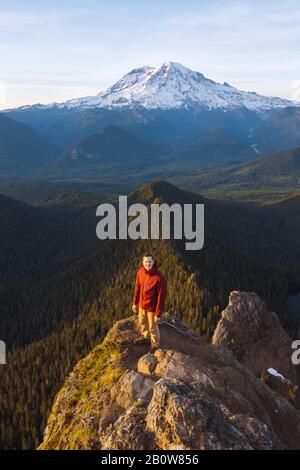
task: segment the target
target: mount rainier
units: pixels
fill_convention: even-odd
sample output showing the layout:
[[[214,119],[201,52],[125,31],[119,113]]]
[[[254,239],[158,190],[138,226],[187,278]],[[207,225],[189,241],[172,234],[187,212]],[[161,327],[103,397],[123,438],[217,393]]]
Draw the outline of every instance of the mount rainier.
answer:
[[[167,62],[158,67],[147,66],[135,69],[125,75],[111,87],[95,96],[72,99],[62,103],[52,103],[48,105],[36,105],[43,108],[91,108],[95,107],[108,109],[133,108],[158,109],[172,109],[196,107],[212,110],[216,109],[233,110],[240,108],[245,108],[251,111],[262,111],[298,105],[299,103],[275,97],[261,96],[254,92],[241,91],[225,83],[221,84],[207,78],[202,74],[174,62]]]
[[[175,158],[174,151],[184,161],[226,162],[233,163],[244,161],[268,153],[299,146],[300,112],[300,103],[277,97],[262,96],[253,92],[241,91],[226,83],[221,84],[207,78],[202,74],[173,62],[167,62],[158,67],[146,66],[134,69],[126,74],[110,87],[96,95],[73,99],[59,103],[37,104],[4,111],[7,116],[32,128],[49,142],[64,150],[72,146],[71,156],[74,152],[74,145],[89,139],[83,146],[90,149],[92,142],[102,140],[111,135],[104,130],[106,126],[116,126],[129,132],[141,142],[148,142],[162,144],[168,154]]]

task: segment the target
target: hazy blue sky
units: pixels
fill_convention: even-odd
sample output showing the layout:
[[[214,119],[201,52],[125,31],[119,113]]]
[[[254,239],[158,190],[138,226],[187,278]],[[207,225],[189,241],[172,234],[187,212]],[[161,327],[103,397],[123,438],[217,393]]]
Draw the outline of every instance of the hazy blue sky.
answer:
[[[175,61],[201,72],[206,76],[220,82],[226,81],[241,89],[300,100],[300,1],[286,0],[239,1],[163,0],[113,0],[107,1],[97,0],[42,0],[14,0],[0,1],[0,107],[5,108],[25,104],[56,101],[97,93],[109,86],[132,68],[144,65],[158,65],[167,61]]]

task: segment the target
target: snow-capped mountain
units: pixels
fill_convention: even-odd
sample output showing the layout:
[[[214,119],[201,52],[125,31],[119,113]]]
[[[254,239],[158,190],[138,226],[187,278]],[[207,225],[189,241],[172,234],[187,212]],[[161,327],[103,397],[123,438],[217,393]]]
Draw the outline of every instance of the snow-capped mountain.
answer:
[[[210,156],[217,155],[221,150],[224,159],[224,144],[228,149],[228,155],[244,155],[245,145],[252,155],[278,150],[299,145],[300,103],[279,98],[262,96],[255,93],[241,91],[225,83],[221,84],[207,78],[199,72],[195,72],[177,63],[169,62],[155,68],[148,66],[132,70],[105,91],[93,96],[69,100],[62,103],[54,103],[21,107],[5,111],[9,117],[33,128],[50,142],[65,149],[87,137],[102,130],[108,125],[115,125],[127,130],[142,140],[159,142],[164,145],[179,146],[189,148],[189,156],[198,154],[198,149],[206,149]]]
[[[274,97],[261,96],[254,92],[241,91],[225,83],[221,84],[207,78],[203,74],[196,72],[177,63],[168,62],[156,68],[147,66],[133,70],[124,76],[112,86],[105,91],[93,96],[69,100],[63,103],[53,103],[46,106],[52,108],[90,108],[97,107],[109,109],[132,108],[159,109],[172,109],[198,107],[210,110],[216,109],[231,110],[239,108],[246,108],[252,111],[261,111],[290,106],[299,106],[300,103]]]

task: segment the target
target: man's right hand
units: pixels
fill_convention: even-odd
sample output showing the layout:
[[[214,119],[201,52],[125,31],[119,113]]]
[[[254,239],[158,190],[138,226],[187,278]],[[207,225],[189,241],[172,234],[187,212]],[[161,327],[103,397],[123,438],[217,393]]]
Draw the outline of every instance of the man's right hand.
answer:
[[[134,314],[137,314],[137,305],[133,304],[132,306],[132,310]]]

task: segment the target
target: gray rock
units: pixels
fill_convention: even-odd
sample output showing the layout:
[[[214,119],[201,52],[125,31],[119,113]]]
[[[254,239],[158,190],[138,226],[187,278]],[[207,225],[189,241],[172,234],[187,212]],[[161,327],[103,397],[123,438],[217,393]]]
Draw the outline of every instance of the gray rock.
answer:
[[[111,391],[111,400],[117,402],[119,406],[127,409],[132,406],[135,402],[148,396],[152,393],[154,382],[152,379],[145,377],[139,373],[135,371],[129,371],[122,375],[112,388]]]

